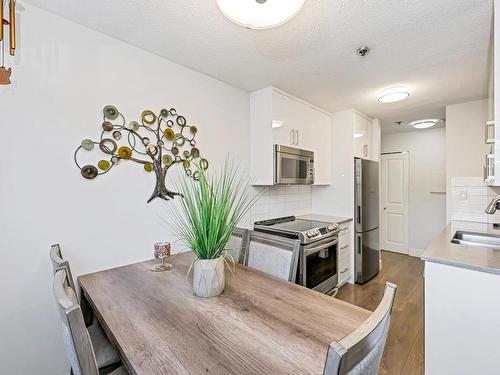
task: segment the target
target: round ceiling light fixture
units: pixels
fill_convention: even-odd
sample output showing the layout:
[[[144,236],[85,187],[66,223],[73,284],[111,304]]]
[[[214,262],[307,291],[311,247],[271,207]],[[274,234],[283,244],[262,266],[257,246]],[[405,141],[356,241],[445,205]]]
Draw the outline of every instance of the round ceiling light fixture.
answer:
[[[285,1],[281,0],[217,0],[217,4],[222,13],[231,21],[241,26],[252,29],[267,29],[276,27],[284,24],[297,15],[304,5],[305,0],[289,0]]]
[[[378,98],[379,103],[392,103],[401,101],[407,99],[411,94],[410,89],[406,86],[397,86],[388,88],[379,93]]]
[[[424,119],[416,121],[415,121],[409,124],[412,126],[417,129],[424,129],[429,128],[434,126],[442,120],[439,119]]]

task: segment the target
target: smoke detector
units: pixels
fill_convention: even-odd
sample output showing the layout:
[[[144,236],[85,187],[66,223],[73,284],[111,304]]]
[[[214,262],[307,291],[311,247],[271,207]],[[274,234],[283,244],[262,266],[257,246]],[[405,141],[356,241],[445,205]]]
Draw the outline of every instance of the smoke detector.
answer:
[[[356,52],[359,56],[363,57],[367,55],[369,53],[370,49],[368,46],[363,46],[359,48],[358,48]]]

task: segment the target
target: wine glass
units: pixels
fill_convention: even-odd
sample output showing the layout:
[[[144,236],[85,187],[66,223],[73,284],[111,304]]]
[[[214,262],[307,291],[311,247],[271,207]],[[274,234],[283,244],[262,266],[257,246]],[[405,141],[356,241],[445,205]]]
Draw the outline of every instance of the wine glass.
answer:
[[[165,258],[169,258],[171,251],[171,247],[169,242],[159,242],[154,244],[154,255],[156,259],[160,259],[161,263],[150,269],[155,272],[161,272],[169,270],[173,267],[173,265],[169,263],[165,263]]]

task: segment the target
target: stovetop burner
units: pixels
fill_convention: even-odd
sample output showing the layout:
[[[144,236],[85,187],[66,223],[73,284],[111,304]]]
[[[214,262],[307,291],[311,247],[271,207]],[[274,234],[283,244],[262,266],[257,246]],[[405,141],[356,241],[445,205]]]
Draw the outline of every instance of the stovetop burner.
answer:
[[[254,230],[278,235],[293,238],[298,238],[304,244],[317,241],[326,237],[330,237],[338,234],[339,228],[337,224],[331,223],[332,224],[311,220],[303,219],[299,219],[294,216],[287,216],[289,217],[284,217],[261,221],[254,222]]]

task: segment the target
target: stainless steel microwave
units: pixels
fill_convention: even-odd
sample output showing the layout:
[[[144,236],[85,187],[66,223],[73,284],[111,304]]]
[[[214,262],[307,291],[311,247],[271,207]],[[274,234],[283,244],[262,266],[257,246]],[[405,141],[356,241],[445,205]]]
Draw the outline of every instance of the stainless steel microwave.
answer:
[[[314,152],[281,145],[274,145],[274,183],[278,185],[283,184],[300,184],[305,185],[314,183]]]

